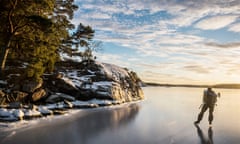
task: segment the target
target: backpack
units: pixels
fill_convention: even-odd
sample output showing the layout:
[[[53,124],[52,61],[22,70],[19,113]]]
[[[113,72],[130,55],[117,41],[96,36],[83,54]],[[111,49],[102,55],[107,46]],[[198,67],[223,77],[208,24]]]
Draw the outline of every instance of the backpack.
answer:
[[[204,104],[213,105],[217,102],[217,95],[212,91],[204,90],[203,97],[203,102]]]

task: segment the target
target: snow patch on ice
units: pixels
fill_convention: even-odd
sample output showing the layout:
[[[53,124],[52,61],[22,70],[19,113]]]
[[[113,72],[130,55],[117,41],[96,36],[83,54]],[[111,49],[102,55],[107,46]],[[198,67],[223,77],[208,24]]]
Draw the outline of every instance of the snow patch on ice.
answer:
[[[24,115],[24,112],[20,109],[14,109],[13,111],[13,115],[18,118],[22,119]]]
[[[0,117],[9,117],[11,114],[8,110],[4,108],[0,108]]]
[[[33,109],[34,110],[27,109],[29,110],[25,110],[24,116],[28,117],[32,117],[41,116],[41,112],[38,111]]]

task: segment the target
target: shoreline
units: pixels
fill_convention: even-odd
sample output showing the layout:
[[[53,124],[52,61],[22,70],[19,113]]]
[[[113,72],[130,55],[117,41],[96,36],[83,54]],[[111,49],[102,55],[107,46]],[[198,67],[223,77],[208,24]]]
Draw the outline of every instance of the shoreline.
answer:
[[[240,89],[240,84],[224,84],[208,85],[199,85],[183,84],[165,84],[155,83],[145,82],[144,85],[146,87],[150,86],[163,87],[180,87],[195,88],[205,88],[210,87],[218,89]]]
[[[67,114],[72,110],[80,110],[91,109],[108,107],[115,106],[120,106],[125,104],[129,104],[137,102],[142,101],[142,99],[136,99],[130,102],[119,101],[113,100],[104,100],[92,99],[94,100],[85,101],[81,101],[77,100],[72,102],[66,101],[51,104],[41,105],[34,105],[30,106],[24,105],[23,106],[18,108],[0,107],[0,123],[13,123],[15,122],[24,120],[29,121],[50,116],[54,116]]]
[[[0,132],[1,132],[6,133],[11,132],[7,135],[11,136],[12,132],[17,133],[15,132],[23,131],[28,129],[32,129],[40,127],[47,127],[48,125],[52,125],[52,122],[54,122],[54,125],[58,125],[67,122],[72,121],[77,118],[83,118],[83,117],[96,112],[104,110],[116,110],[125,109],[133,105],[137,105],[143,101],[145,100],[138,100],[136,101],[128,102],[124,103],[107,106],[103,106],[88,108],[77,108],[69,109],[64,113],[60,115],[49,115],[41,117],[29,119],[25,119],[11,122],[6,122],[0,121]],[[0,134],[1,137],[1,133]]]

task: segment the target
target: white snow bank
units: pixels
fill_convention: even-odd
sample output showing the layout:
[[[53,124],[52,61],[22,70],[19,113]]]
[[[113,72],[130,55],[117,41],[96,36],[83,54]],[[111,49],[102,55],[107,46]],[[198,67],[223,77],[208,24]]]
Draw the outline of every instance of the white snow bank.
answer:
[[[6,81],[0,80],[0,84],[6,85],[8,83]]]
[[[95,63],[99,65],[103,68],[102,70],[107,76],[112,78],[117,81],[118,81],[122,78],[129,77],[128,71],[120,67],[113,64],[110,64],[97,62]]]
[[[34,109],[33,110],[27,109],[26,111],[25,109],[24,116],[27,117],[40,117],[41,116],[41,112],[38,111]]]

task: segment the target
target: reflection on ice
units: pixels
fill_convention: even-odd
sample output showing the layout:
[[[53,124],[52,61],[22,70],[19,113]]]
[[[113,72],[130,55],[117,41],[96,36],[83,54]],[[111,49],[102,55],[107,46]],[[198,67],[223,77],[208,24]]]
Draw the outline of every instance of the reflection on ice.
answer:
[[[3,139],[1,139],[0,143],[6,143],[4,144],[13,143],[19,143],[17,142],[26,143],[31,143],[40,144],[45,143],[43,144],[52,143],[62,144],[71,143],[88,143],[89,140],[92,139],[106,129],[119,127],[127,124],[131,122],[136,116],[139,110],[139,106],[135,103],[136,104],[130,104],[122,107],[110,108],[95,109],[80,111],[78,117],[78,113],[70,118],[64,120],[52,121],[44,121],[42,126],[38,126],[34,128],[24,129],[26,130],[17,132],[13,135],[9,135]],[[4,136],[4,132],[0,135]],[[38,124],[41,125],[41,120]]]
[[[208,137],[206,137],[201,129],[198,125],[195,125],[197,129],[197,133],[201,142],[201,144],[214,144],[213,139],[213,131],[212,127],[209,127],[208,130]]]
[[[51,143],[61,144],[65,143],[78,144],[106,144],[110,143],[119,144],[194,144],[198,143],[203,144],[213,144],[213,140],[215,144],[239,144],[240,140],[239,134],[240,132],[240,108],[239,110],[240,102],[240,89],[219,89],[222,95],[214,112],[215,118],[211,128],[208,127],[208,118],[204,117],[199,126],[201,127],[195,127],[193,123],[196,119],[196,116],[199,112],[199,103],[202,99],[202,88],[180,88],[150,87],[145,87],[144,92],[146,99],[140,103],[115,106],[112,108],[106,108],[82,110],[74,114],[65,117],[49,119],[49,118],[39,121],[30,128],[28,124],[19,131],[17,130],[7,133],[0,130],[0,142],[5,144],[14,143]],[[1,138],[5,138],[4,142]]]

